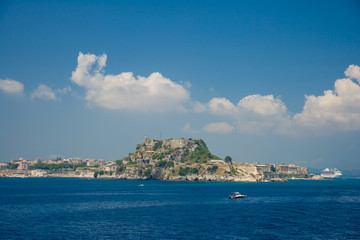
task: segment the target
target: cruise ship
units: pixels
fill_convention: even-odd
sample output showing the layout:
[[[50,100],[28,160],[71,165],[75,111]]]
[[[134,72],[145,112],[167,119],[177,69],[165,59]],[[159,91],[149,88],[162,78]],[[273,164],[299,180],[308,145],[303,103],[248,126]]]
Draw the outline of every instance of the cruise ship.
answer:
[[[321,177],[326,178],[337,178],[342,176],[343,175],[341,171],[335,168],[332,169],[326,168],[325,169],[321,171]]]

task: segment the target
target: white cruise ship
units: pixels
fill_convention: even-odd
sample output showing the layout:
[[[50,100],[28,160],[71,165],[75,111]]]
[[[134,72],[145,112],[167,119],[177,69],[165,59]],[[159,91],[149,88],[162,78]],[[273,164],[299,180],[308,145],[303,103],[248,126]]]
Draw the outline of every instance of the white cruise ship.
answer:
[[[321,171],[321,177],[326,178],[337,178],[342,176],[343,175],[341,171],[335,168],[332,169],[326,168],[325,169]]]

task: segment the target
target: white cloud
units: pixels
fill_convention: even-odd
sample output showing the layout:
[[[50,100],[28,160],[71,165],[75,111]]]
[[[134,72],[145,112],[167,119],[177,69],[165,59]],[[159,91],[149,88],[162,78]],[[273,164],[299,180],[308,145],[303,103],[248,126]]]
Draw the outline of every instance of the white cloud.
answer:
[[[233,116],[238,114],[238,110],[236,106],[227,99],[225,98],[214,98],[209,101],[208,106],[210,113],[214,114],[215,115],[222,115]]]
[[[199,130],[193,129],[192,128],[190,124],[190,123],[187,122],[183,128],[182,130],[187,133],[192,134],[201,132]]]
[[[209,113],[232,121],[232,126],[226,122],[217,122],[206,125],[203,130],[208,132],[225,133],[235,131],[256,134],[272,133],[290,135],[298,135],[304,132],[310,132],[315,134],[319,132],[338,130],[360,130],[360,85],[350,79],[356,79],[360,84],[360,67],[356,65],[350,65],[345,72],[346,78],[336,80],[334,90],[326,90],[322,96],[305,96],[306,100],[302,113],[291,114],[278,96],[257,94],[247,96],[239,100],[237,104],[232,103],[229,99],[222,97],[213,98],[207,103],[202,103],[195,101],[190,101],[190,92],[185,88],[189,88],[191,84],[184,82],[185,87],[181,84],[176,83],[156,72],[147,77],[140,76],[136,77],[130,72],[124,72],[117,75],[105,74],[104,69],[107,59],[106,53],[100,56],[92,54],[84,54],[80,52],[78,58],[78,64],[70,80],[85,89],[88,103],[111,109],[123,109],[158,112],[172,110],[188,112],[184,104],[188,104],[190,110],[197,113]],[[187,122],[182,131],[193,133],[198,131],[191,128]]]
[[[263,96],[259,94],[246,96],[240,100],[236,106],[232,102],[225,98],[212,98],[207,105],[206,111],[214,115],[218,115],[232,120],[238,131],[253,134],[263,134],[269,132],[286,135],[320,134],[338,131],[345,131],[360,130],[360,85],[350,79],[356,79],[360,84],[360,67],[356,65],[350,65],[345,72],[345,75],[350,78],[339,79],[335,81],[334,90],[330,90],[324,91],[324,95],[318,96],[311,95],[305,96],[306,100],[304,106],[303,111],[294,115],[288,112],[286,106],[280,99],[270,95]],[[202,106],[199,102],[198,106]]]
[[[238,102],[238,107],[250,112],[258,114],[264,116],[271,116],[279,114],[284,114],[287,110],[285,105],[279,98],[275,99],[273,95],[260,96],[262,95],[259,94],[255,94],[257,95],[252,95],[245,97]]]
[[[215,133],[219,133],[223,134],[233,132],[235,128],[229,124],[225,122],[218,122],[214,123],[210,123],[203,127],[203,130],[207,132]]]
[[[266,132],[275,132],[281,134],[286,134],[291,130],[287,129],[290,125],[289,119],[290,117],[283,102],[278,98],[274,98],[273,95],[269,95],[263,96],[258,94],[245,97],[240,100],[236,106],[226,98],[214,98],[209,101],[207,110],[212,114],[230,118],[234,123],[238,131],[253,134],[262,134]]]
[[[55,93],[49,87],[45,85],[41,84],[32,94],[31,92],[31,99],[36,99],[36,98],[44,100],[57,100]]]
[[[335,81],[335,87],[334,91],[330,90],[324,91],[324,95],[320,96],[313,96],[315,95],[306,96],[306,101],[302,112],[295,115],[294,120],[298,124],[311,129],[316,129],[324,131],[355,130],[360,130],[360,86],[348,78],[343,79],[339,79]]]
[[[148,111],[153,111],[158,112],[175,109],[177,110],[182,109],[182,104],[190,99],[190,93],[181,85],[176,83],[156,72],[147,77],[138,76],[136,79],[131,72],[126,72],[116,75],[104,74],[103,69],[106,65],[107,55],[97,56],[93,54],[84,54],[80,52],[78,58],[78,66],[72,73],[71,81],[86,89],[86,99],[90,102],[102,107],[113,109],[124,109]]]
[[[1,89],[6,92],[15,94],[16,93],[22,93],[24,89],[24,84],[15,80],[9,79],[2,80],[4,79],[0,79],[0,89]]]
[[[208,105],[208,109],[210,113],[216,115],[237,117],[244,114],[253,114],[263,116],[272,116],[280,114],[285,114],[287,111],[285,104],[278,98],[275,99],[273,95],[269,95],[263,96],[259,94],[254,95],[250,95],[245,97],[240,100],[236,106],[229,100],[225,98],[214,98],[209,101]]]
[[[291,130],[291,124],[290,115],[287,111],[285,104],[278,98],[276,98],[272,95],[267,95],[263,96],[258,94],[245,97],[238,102],[238,108],[240,113],[237,117],[237,121],[236,125],[239,132],[243,132],[252,134],[256,134],[260,135],[268,132],[273,132],[279,134],[290,134]]]
[[[345,72],[344,72],[346,76],[350,78],[355,79],[360,83],[360,67],[356,65],[350,65]]]

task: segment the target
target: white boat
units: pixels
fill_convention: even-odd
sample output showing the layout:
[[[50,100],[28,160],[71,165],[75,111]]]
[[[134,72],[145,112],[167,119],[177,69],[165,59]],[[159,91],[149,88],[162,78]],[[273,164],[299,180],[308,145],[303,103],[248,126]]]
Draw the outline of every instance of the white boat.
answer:
[[[247,195],[243,195],[238,192],[235,192],[228,197],[232,199],[241,198],[245,198],[246,196]]]
[[[321,171],[321,177],[326,178],[338,178],[342,176],[343,175],[341,171],[335,168],[332,169],[326,168],[325,169]]]

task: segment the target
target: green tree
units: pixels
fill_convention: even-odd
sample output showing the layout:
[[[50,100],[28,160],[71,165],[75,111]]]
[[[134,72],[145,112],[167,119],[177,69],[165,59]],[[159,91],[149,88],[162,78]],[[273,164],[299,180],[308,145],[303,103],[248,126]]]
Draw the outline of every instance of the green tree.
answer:
[[[179,171],[179,175],[181,176],[185,176],[190,172],[190,168],[188,167],[184,168],[180,168]]]
[[[161,161],[156,163],[156,166],[162,168],[166,166],[167,162],[168,161],[165,161],[161,160]]]
[[[131,161],[131,160],[126,164],[129,165],[133,165],[137,164],[137,161]]]
[[[15,164],[9,163],[7,167],[9,167],[7,168],[14,170],[12,169],[17,169],[18,166]]]
[[[181,176],[185,176],[189,174],[197,174],[199,173],[199,169],[195,168],[185,167],[187,168],[180,168],[179,171],[179,175]]]
[[[151,169],[147,169],[144,173],[145,176],[150,176],[151,174]]]
[[[156,142],[153,147],[153,151],[156,151],[162,147],[162,142]]]
[[[172,161],[168,161],[166,164],[166,168],[174,167],[174,162]]]
[[[198,174],[199,173],[199,169],[195,168],[192,168],[191,171],[192,174]]]
[[[226,156],[224,160],[225,160],[226,163],[231,163],[232,162],[232,158],[230,156]]]
[[[214,165],[212,167],[208,167],[207,169],[210,173],[214,174],[218,168],[218,166]]]
[[[120,174],[126,170],[126,166],[122,166],[124,165],[120,166],[121,167],[117,168],[116,173]]]

